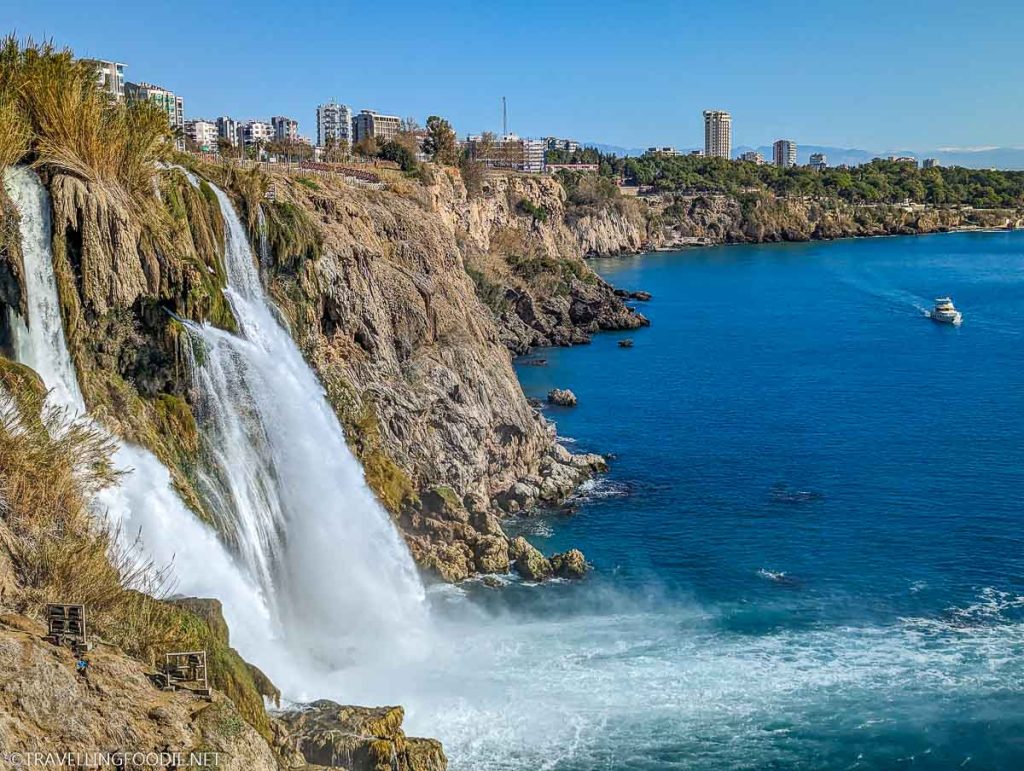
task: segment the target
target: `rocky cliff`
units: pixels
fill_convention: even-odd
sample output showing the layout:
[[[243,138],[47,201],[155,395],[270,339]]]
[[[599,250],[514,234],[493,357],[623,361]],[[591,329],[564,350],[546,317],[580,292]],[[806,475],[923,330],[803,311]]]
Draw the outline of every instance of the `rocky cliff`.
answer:
[[[968,228],[1006,227],[1022,223],[1022,212],[964,207],[935,208],[922,205],[852,204],[833,199],[782,198],[763,191],[730,195],[709,193],[666,195],[653,198],[649,203],[650,228],[646,247],[667,249],[705,244],[822,240],[851,237],[922,234]]]
[[[206,165],[195,170],[232,194],[262,254],[265,282],[306,355],[319,374],[376,493],[396,518],[417,561],[446,581],[510,569],[511,559],[499,518],[562,498],[604,463],[598,456],[573,456],[555,444],[554,430],[524,398],[511,364],[510,352],[525,352],[533,345],[584,343],[599,329],[632,328],[645,324],[582,260],[583,249],[618,250],[637,246],[637,233],[609,225],[609,214],[596,213],[570,223],[562,189],[554,180],[512,175],[489,176],[478,195],[468,196],[456,170],[427,167],[424,180],[393,173],[380,185],[365,185],[335,176],[285,174]],[[113,431],[152,450],[169,467],[184,501],[209,523],[218,522],[196,484],[205,457],[192,406],[189,339],[178,319],[204,321],[232,330],[235,323],[224,297],[223,224],[211,187],[191,185],[181,170],[167,167],[156,175],[155,198],[131,198],[111,184],[43,170],[52,199],[55,267],[69,345],[89,409]],[[20,265],[16,248],[2,248],[5,303],[18,307]],[[16,213],[4,206],[6,233]]]
[[[445,580],[458,580],[476,572],[506,572],[512,559],[499,518],[565,497],[582,479],[604,466],[598,456],[573,456],[555,443],[554,430],[525,399],[512,367],[510,351],[524,352],[534,345],[584,343],[598,329],[631,328],[645,324],[583,261],[577,233],[566,224],[563,192],[553,180],[506,175],[489,177],[480,195],[470,198],[454,169],[433,169],[427,185],[396,174],[381,187],[368,187],[331,176],[272,174],[253,190],[242,175],[207,169],[233,192],[259,240],[260,221],[265,221],[267,284],[306,354],[318,372],[379,497],[395,515],[417,560]],[[301,212],[318,235],[316,250],[294,245],[278,231],[286,212]],[[272,187],[274,200],[268,204],[264,193]]]

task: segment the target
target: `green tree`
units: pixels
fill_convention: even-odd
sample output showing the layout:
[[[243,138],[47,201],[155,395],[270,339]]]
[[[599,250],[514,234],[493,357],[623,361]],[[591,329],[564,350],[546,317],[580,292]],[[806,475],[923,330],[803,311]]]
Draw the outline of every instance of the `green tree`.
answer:
[[[399,164],[402,170],[408,172],[415,171],[417,167],[417,162],[414,153],[405,145],[398,141],[389,141],[382,146],[379,153],[381,159],[395,162]]]
[[[456,165],[458,161],[458,154],[456,136],[449,122],[446,119],[433,115],[427,118],[427,136],[424,142],[424,151],[437,163],[441,165]]]

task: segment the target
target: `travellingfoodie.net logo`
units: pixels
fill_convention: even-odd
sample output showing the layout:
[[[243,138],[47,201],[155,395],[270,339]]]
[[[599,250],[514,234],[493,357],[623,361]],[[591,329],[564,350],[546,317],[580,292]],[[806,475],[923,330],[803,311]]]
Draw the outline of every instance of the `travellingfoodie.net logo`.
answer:
[[[125,769],[142,768],[219,768],[219,752],[59,752],[24,751],[20,752],[3,753],[2,757],[6,767],[11,768],[121,768]]]

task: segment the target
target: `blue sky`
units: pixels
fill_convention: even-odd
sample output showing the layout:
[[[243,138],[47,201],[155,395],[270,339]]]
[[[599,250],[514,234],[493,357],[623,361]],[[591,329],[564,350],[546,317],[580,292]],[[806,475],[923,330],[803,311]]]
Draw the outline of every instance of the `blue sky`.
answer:
[[[1017,3],[989,0],[762,2],[731,0],[632,3],[603,0],[548,2],[308,2],[186,3],[180,2],[86,3],[63,0],[4,0],[0,19],[20,36],[48,37],[80,54],[126,62],[128,79],[154,82],[183,94],[188,117],[228,114],[241,118],[286,114],[298,119],[303,133],[314,134],[315,104],[334,98],[354,106],[423,119],[432,112],[448,116],[460,134],[501,128],[500,98],[508,96],[511,129],[523,135],[560,135],[630,147],[667,144],[684,147],[702,144],[701,110],[710,106],[733,112],[735,145],[761,145],[783,136],[804,143],[886,150],[957,146],[1024,146],[1024,55],[1024,9]]]

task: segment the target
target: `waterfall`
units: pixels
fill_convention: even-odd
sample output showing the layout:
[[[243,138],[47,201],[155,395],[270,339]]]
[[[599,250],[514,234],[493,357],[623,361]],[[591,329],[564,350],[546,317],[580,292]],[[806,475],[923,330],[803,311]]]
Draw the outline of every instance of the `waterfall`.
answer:
[[[225,293],[238,324],[237,335],[206,325],[189,324],[197,349],[194,371],[200,427],[214,471],[210,476],[208,498],[220,502],[239,553],[252,576],[257,579],[291,648],[305,650],[330,671],[385,656],[389,646],[418,647],[417,633],[425,629],[424,591],[410,556],[390,518],[367,487],[361,466],[348,448],[338,420],[318,380],[263,292],[257,263],[241,223],[225,193],[214,187],[226,225],[225,264],[228,285]]]
[[[98,516],[105,517],[119,529],[124,545],[134,547],[137,538],[144,558],[152,560],[155,566],[168,568],[174,590],[184,595],[220,598],[236,646],[246,655],[262,660],[278,655],[269,609],[257,584],[249,579],[221,544],[215,533],[195,518],[174,492],[169,472],[151,452],[129,443],[118,442],[112,463],[125,473],[119,485],[100,492],[93,504]],[[48,404],[84,418],[86,407],[65,339],[52,260],[49,195],[36,174],[26,167],[12,167],[4,171],[4,186],[20,213],[27,313],[24,319],[12,312],[12,334],[16,358],[39,373],[49,391]]]

